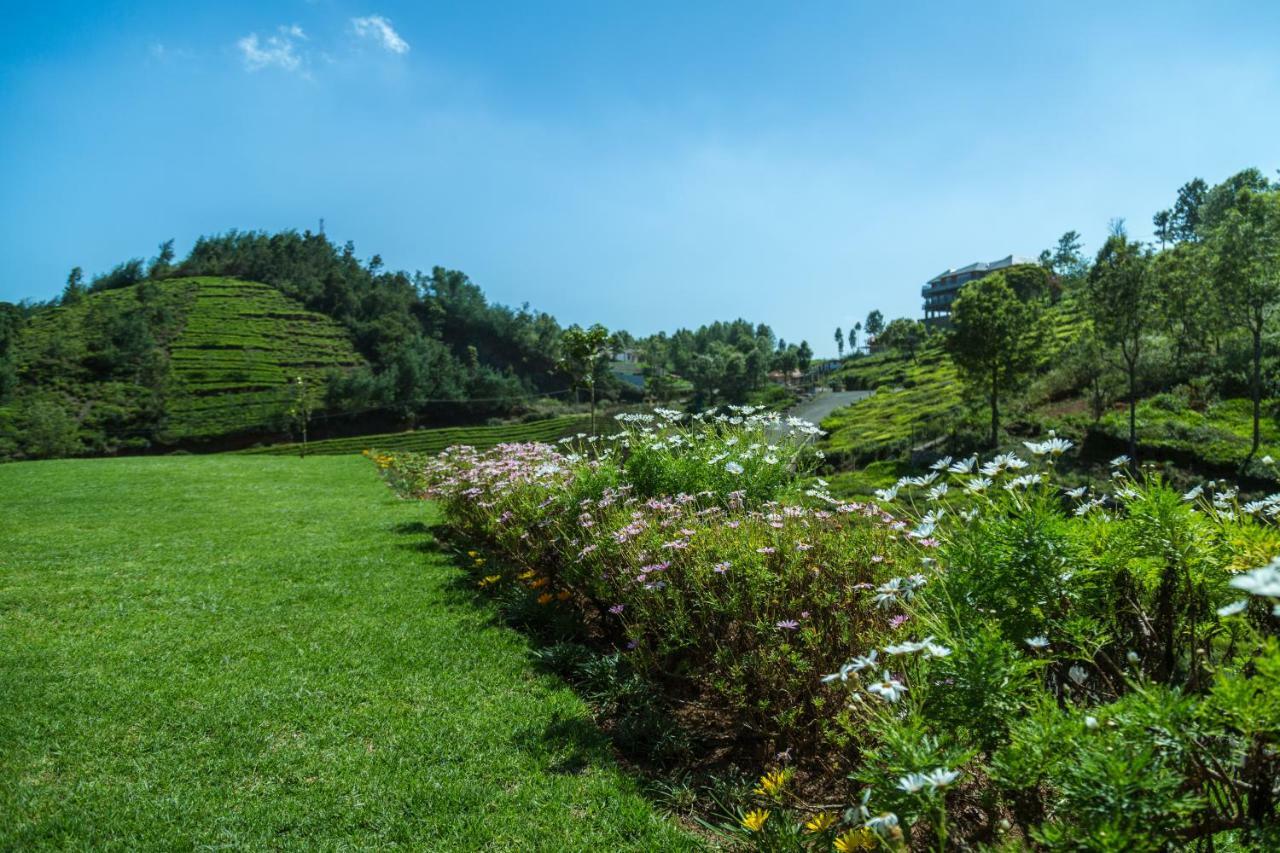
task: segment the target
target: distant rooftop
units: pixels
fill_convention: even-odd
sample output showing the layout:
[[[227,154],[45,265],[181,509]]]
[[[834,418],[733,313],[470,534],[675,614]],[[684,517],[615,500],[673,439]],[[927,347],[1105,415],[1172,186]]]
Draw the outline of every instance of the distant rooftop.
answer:
[[[932,285],[952,276],[963,275],[978,272],[987,273],[1017,265],[1038,263],[1038,259],[1014,255],[1009,255],[1004,258],[990,262],[976,262],[957,269],[949,269],[931,279],[928,284]]]

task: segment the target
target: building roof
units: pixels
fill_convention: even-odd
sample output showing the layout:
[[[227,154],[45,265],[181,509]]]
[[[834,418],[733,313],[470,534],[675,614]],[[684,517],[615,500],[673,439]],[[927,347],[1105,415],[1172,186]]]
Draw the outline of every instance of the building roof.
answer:
[[[1039,263],[1036,259],[1011,254],[1004,258],[989,262],[975,262],[958,269],[948,269],[929,280],[928,284],[933,285],[948,277],[972,273],[980,273],[985,274],[1017,265]]]

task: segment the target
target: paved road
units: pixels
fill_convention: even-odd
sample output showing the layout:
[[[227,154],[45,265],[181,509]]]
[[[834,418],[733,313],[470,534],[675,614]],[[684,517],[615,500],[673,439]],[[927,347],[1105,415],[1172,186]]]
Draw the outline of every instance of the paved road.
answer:
[[[855,403],[871,395],[871,391],[850,391],[834,392],[828,391],[820,393],[790,410],[787,414],[796,417],[818,424],[835,410]]]
[[[785,414],[817,424],[837,409],[853,404],[871,395],[872,391],[844,391],[840,392],[824,391],[794,407]],[[779,425],[771,437],[776,440],[786,433],[788,428],[784,425]]]

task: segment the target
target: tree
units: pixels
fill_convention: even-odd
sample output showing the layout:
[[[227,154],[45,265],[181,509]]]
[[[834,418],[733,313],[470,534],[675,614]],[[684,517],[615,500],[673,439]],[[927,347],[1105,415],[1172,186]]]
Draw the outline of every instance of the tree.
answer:
[[[1201,216],[1200,210],[1208,190],[1206,182],[1199,177],[1185,184],[1179,189],[1174,207],[1168,213],[1168,235],[1171,242],[1196,241],[1198,237]]]
[[[890,322],[877,337],[877,342],[880,346],[901,351],[914,358],[916,352],[927,336],[929,330],[922,322],[906,318],[897,318]]]
[[[999,443],[1000,393],[1014,386],[1033,368],[1041,337],[1040,303],[1021,301],[1001,271],[964,285],[953,305],[947,347],[965,384],[988,403],[990,411],[990,441],[993,447]]]
[[[590,393],[591,421],[591,433],[595,435],[596,423],[596,388],[601,368],[614,349],[614,344],[607,329],[599,324],[594,324],[587,330],[575,325],[564,331],[561,339],[562,355],[559,366],[570,378],[575,387],[586,386]]]
[[[1050,290],[1049,273],[1041,266],[1033,264],[1019,264],[1002,271],[1008,284],[1014,291],[1018,298],[1024,301],[1042,300],[1048,297]]]
[[[1207,341],[1218,325],[1217,319],[1221,313],[1217,289],[1209,286],[1208,254],[1198,243],[1180,242],[1154,256],[1152,262],[1155,296],[1159,300],[1160,316],[1164,328],[1173,344],[1175,369],[1182,375],[1186,372],[1189,355],[1207,349]]]
[[[117,265],[109,272],[94,277],[89,286],[88,291],[93,293],[131,286],[145,279],[144,264],[142,258],[135,258]]]
[[[1248,205],[1252,196],[1265,193],[1273,189],[1271,183],[1264,174],[1255,168],[1248,168],[1234,174],[1205,192],[1198,208],[1197,237],[1204,240],[1217,228],[1224,223],[1229,212]]]
[[[868,315],[864,326],[865,330],[869,336],[874,337],[878,335],[884,330],[885,325],[882,312],[878,310],[872,310]]]
[[[1080,234],[1074,230],[1069,230],[1061,236],[1053,252],[1052,271],[1060,277],[1072,281],[1079,281],[1087,271],[1088,263],[1082,251],[1083,242]]]
[[[843,359],[843,355],[845,343],[843,330],[840,327],[836,327],[834,334],[834,339],[837,345],[839,359]]]
[[[1042,251],[1039,256],[1039,266],[1050,274],[1057,277],[1063,286],[1071,286],[1079,283],[1088,270],[1088,263],[1081,251],[1083,244],[1080,234],[1074,230],[1069,230],[1061,236],[1054,248]]]
[[[1116,390],[1123,382],[1115,366],[1108,358],[1105,346],[1093,334],[1083,334],[1070,343],[1061,356],[1061,367],[1076,387],[1083,388],[1094,422],[1098,422],[1106,411],[1106,407],[1116,394]]]
[[[862,331],[863,327],[862,322],[858,322],[848,331],[848,344],[852,355],[856,355],[857,347],[858,333]]]
[[[1262,391],[1261,372],[1264,328],[1271,309],[1280,297],[1280,192],[1259,192],[1246,188],[1240,190],[1234,206],[1226,212],[1210,238],[1215,257],[1215,278],[1227,315],[1249,333],[1252,345],[1251,354],[1252,442],[1245,464],[1257,453],[1260,442],[1260,415]]]
[[[0,404],[5,404],[17,385],[17,373],[11,352],[16,341],[19,330],[24,322],[22,310],[19,306],[6,302],[0,302]]]
[[[1153,217],[1154,235],[1159,240],[1162,251],[1169,243],[1174,243],[1173,215],[1171,210],[1163,210],[1157,212]]]
[[[20,410],[18,436],[25,455],[31,458],[56,458],[77,455],[84,450],[78,435],[78,422],[61,400],[52,394],[43,394],[28,401],[26,406]]]
[[[797,349],[797,368],[803,372],[807,372],[811,365],[813,357],[813,352],[807,341],[802,340]]]
[[[292,425],[297,428],[301,436],[301,441],[299,450],[300,458],[305,458],[307,447],[309,422],[319,401],[315,390],[299,374],[290,386],[290,395],[288,415]]]
[[[1150,255],[1136,242],[1125,236],[1121,220],[1100,250],[1087,281],[1086,300],[1096,333],[1107,346],[1119,349],[1125,368],[1129,409],[1129,428],[1128,447],[1130,459],[1136,459],[1136,407],[1139,365],[1143,351],[1143,338],[1149,330],[1155,316],[1150,269]]]
[[[174,247],[174,242],[172,238],[160,244],[158,248],[158,254],[152,261],[147,272],[147,277],[151,279],[159,279],[167,277],[171,272],[175,256]]]
[[[81,300],[87,291],[84,282],[83,269],[77,266],[72,268],[68,276],[67,281],[61,296],[60,304],[65,305],[75,304]]]

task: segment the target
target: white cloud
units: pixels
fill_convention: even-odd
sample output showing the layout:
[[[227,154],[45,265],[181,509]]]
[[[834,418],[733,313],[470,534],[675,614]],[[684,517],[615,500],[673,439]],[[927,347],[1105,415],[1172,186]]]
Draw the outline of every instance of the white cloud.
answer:
[[[378,44],[386,50],[396,54],[405,54],[410,50],[410,46],[395,30],[387,19],[379,15],[372,15],[364,17],[353,18],[351,22],[357,37],[374,39]]]
[[[271,67],[276,67],[289,72],[298,72],[303,67],[303,58],[296,49],[297,40],[306,40],[306,35],[300,27],[296,25],[278,27],[277,35],[270,36],[261,41],[257,33],[251,33],[238,41],[237,45],[247,70],[256,71]]]

